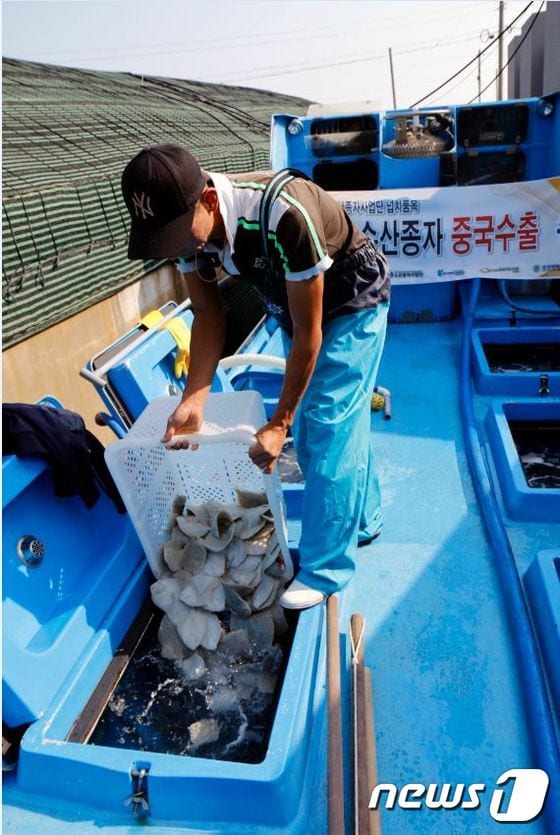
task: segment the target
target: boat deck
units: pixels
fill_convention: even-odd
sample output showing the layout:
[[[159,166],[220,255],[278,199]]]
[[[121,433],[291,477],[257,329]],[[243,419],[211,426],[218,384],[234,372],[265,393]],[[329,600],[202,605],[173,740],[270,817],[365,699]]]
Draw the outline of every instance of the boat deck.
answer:
[[[533,764],[516,663],[495,566],[468,472],[459,405],[460,326],[458,322],[390,326],[379,382],[393,393],[393,418],[387,422],[381,413],[372,413],[371,423],[383,491],[383,537],[358,552],[356,579],[340,596],[341,641],[346,657],[343,673],[346,787],[350,787],[350,657],[347,627],[351,613],[361,612],[366,619],[365,662],[372,668],[378,757],[378,781],[397,784],[483,783],[488,787],[479,810],[422,811],[382,810],[382,824],[384,833],[493,833],[503,826],[491,818],[487,807],[498,776],[510,768],[528,768]],[[132,832],[138,825],[123,825],[123,817],[102,811],[53,802],[51,819],[48,800],[41,801],[41,812],[34,812],[29,795],[23,796],[8,775],[4,783],[4,824],[6,832],[85,832],[102,827],[106,833]],[[558,524],[508,523],[508,532],[522,574],[539,550],[558,547]],[[321,707],[317,719],[321,740],[316,773],[306,777],[313,782],[310,820],[301,822],[306,832],[326,833],[326,728]],[[152,832],[192,831],[171,824],[159,825],[155,815],[148,825]],[[351,831],[351,796],[347,788],[346,808],[347,832]],[[539,820],[524,826],[523,832],[545,832]]]
[[[384,529],[381,539],[358,553],[356,579],[343,597],[343,622],[355,611],[363,613],[367,621],[365,661],[372,669],[380,783],[485,783],[490,793],[499,775],[512,767],[529,767],[531,760],[516,665],[497,576],[467,468],[459,406],[458,373],[461,335],[455,323],[391,327],[379,379],[393,391],[393,420],[371,416],[383,492]],[[404,811],[398,808],[381,813],[384,833],[492,833],[503,825],[492,820],[484,803],[480,810]],[[520,556],[521,571],[540,549],[558,544],[558,525],[511,528]],[[523,828],[536,833],[544,831],[537,822]]]

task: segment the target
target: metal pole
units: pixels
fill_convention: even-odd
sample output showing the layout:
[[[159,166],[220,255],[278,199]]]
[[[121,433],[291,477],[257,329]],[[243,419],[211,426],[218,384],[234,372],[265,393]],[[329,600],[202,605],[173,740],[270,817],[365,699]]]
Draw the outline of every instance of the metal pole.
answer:
[[[482,101],[481,100],[481,68],[480,49],[477,55],[477,71],[478,93],[478,102]]]
[[[344,780],[343,776],[341,694],[341,683],[338,611],[337,597],[331,594],[327,599],[327,696],[328,730],[328,835],[344,835],[345,831],[344,814]]]
[[[388,50],[389,51],[389,55],[390,69],[392,90],[393,104],[393,109],[396,110],[397,108],[396,95],[395,86],[394,69],[393,65],[392,50],[390,46]]]
[[[377,756],[372,688],[372,674],[369,667],[363,666],[364,680],[364,699],[366,719],[366,736],[365,745],[368,776],[368,790],[370,794],[374,786],[378,783]],[[381,822],[379,809],[370,811],[370,826],[372,835],[381,835]]]
[[[499,5],[499,13],[498,36],[499,40],[498,47],[498,67],[497,90],[497,100],[500,101],[503,99],[503,41],[504,39],[502,35],[504,23],[504,2],[500,0]]]

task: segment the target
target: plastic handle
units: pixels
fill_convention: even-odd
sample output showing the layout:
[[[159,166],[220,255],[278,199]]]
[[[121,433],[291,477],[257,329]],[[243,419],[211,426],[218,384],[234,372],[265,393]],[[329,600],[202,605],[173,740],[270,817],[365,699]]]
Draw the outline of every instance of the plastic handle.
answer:
[[[222,359],[219,363],[220,368],[226,370],[238,366],[243,366],[258,365],[263,367],[274,368],[281,370],[285,370],[286,362],[283,358],[271,355],[253,354],[235,354]]]
[[[202,432],[196,433],[178,435],[174,435],[168,445],[174,445],[180,442],[187,441],[191,444],[208,444],[231,443],[242,443],[248,446],[252,446],[256,442],[255,431],[249,427],[237,427],[237,428],[218,433],[207,434]]]
[[[138,347],[151,337],[153,332],[162,328],[175,317],[191,306],[190,299],[186,299],[145,331],[140,333],[136,339],[128,344],[121,350],[99,368],[94,371],[86,367],[82,368],[79,373],[82,377],[88,380],[103,389],[107,384],[105,376],[113,367],[125,359],[128,354],[134,349]]]

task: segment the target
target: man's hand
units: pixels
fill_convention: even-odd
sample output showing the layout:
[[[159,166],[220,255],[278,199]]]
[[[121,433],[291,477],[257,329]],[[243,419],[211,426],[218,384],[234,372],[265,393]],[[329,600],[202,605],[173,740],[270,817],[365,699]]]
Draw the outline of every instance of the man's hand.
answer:
[[[268,423],[258,431],[256,435],[257,443],[248,449],[249,456],[253,462],[264,472],[269,474],[273,471],[275,463],[281,453],[284,443],[286,439],[287,429],[281,426]]]
[[[173,442],[174,435],[178,435],[194,433],[199,431],[202,425],[203,419],[203,411],[201,407],[187,400],[181,402],[168,419],[166,430],[162,440],[168,449],[185,449],[191,446],[195,450],[198,445],[191,445],[186,439],[179,442]]]

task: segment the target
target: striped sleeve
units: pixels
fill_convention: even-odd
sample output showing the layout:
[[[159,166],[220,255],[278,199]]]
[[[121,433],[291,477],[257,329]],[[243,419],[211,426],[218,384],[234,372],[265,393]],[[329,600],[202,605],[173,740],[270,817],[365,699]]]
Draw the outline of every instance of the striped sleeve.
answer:
[[[282,196],[290,205],[279,220],[276,230],[275,244],[278,250],[284,266],[286,280],[297,281],[308,279],[325,271],[334,263],[327,252],[323,224],[319,211],[314,211],[306,207],[299,201],[284,194]]]
[[[185,274],[212,267],[214,263],[210,253],[202,251],[196,257],[188,258],[180,257],[174,260],[178,272]]]
[[[196,263],[195,258],[188,258],[180,257],[175,260],[175,266],[179,273],[186,274],[195,271],[196,267]]]

